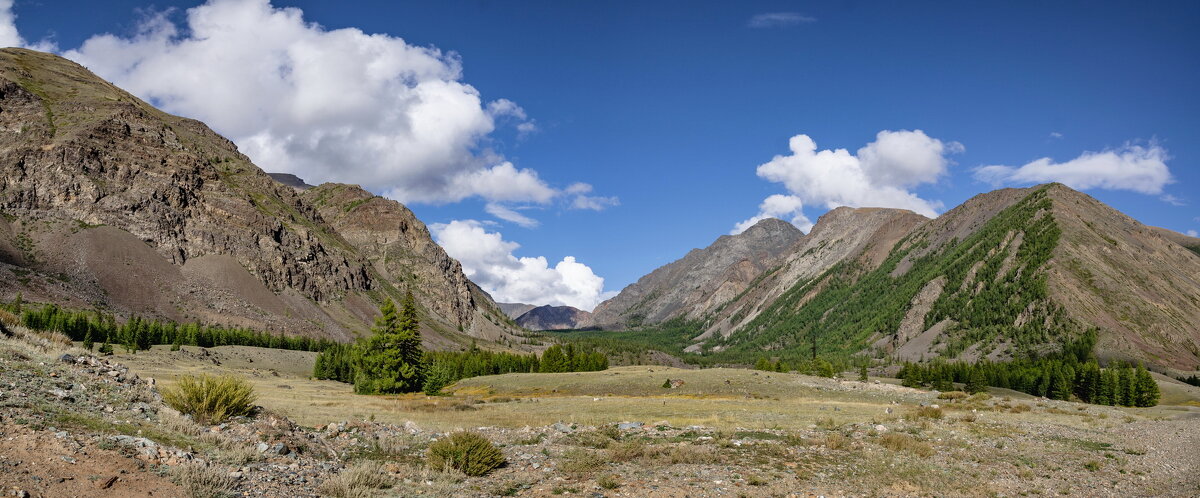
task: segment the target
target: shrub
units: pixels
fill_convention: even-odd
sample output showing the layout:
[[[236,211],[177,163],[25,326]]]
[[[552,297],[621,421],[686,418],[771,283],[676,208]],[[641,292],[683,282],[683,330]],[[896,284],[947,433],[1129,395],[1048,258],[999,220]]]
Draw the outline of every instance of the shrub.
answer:
[[[969,396],[966,392],[960,391],[950,391],[946,392],[943,392],[938,395],[938,399],[951,400],[955,400],[964,399]]]
[[[328,479],[316,489],[321,495],[336,498],[356,498],[366,496],[372,496],[377,490],[390,488],[394,483],[393,479],[384,469],[381,463],[372,461],[366,461],[347,468],[335,476]]]
[[[192,498],[222,498],[232,495],[231,490],[236,484],[235,480],[226,473],[214,467],[209,467],[198,464],[187,464],[173,468],[171,472],[173,481],[182,487],[187,495]]]
[[[250,384],[244,380],[233,376],[215,376],[204,374],[200,376],[183,376],[178,378],[175,386],[161,390],[165,404],[182,413],[190,415],[201,424],[217,424],[232,416],[249,415],[253,410],[256,397]]]
[[[621,484],[618,480],[616,475],[604,475],[596,479],[597,483],[601,488],[610,490],[618,488]]]
[[[837,450],[846,448],[849,444],[849,439],[841,434],[835,433],[831,433],[826,436],[824,440],[824,445],[831,450]]]
[[[928,418],[931,419],[939,420],[944,418],[944,413],[940,407],[936,408],[929,406],[920,406],[915,411],[910,413],[910,419]]]
[[[879,443],[884,447],[896,451],[905,451],[915,453],[923,457],[927,457],[932,456],[935,452],[933,448],[928,444],[917,440],[907,435],[895,433],[884,434]]]
[[[457,432],[439,440],[430,445],[427,458],[429,466],[436,469],[452,468],[460,471],[469,476],[482,476],[506,463],[503,453],[482,435],[472,432]]]

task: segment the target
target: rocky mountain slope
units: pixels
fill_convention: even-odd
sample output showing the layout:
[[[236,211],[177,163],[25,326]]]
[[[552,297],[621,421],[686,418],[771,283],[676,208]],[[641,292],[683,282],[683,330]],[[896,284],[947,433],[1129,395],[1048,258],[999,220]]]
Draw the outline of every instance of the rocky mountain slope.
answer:
[[[538,305],[519,303],[497,303],[497,305],[504,314],[510,318],[515,320],[516,319],[528,311],[538,307]]]
[[[522,314],[515,320],[518,325],[529,330],[564,330],[588,328],[594,326],[594,320],[591,313],[568,306],[553,306],[547,305],[533,308]]]
[[[907,360],[946,357],[964,359],[1001,359],[1052,350],[1069,338],[1093,327],[1100,333],[1096,350],[1102,357],[1139,360],[1163,367],[1193,370],[1200,359],[1200,256],[1187,248],[1189,240],[1145,226],[1086,195],[1057,184],[1024,189],[1006,189],[979,195],[932,221],[890,210],[829,212],[784,260],[783,264],[750,286],[747,292],[694,323],[702,341],[690,350],[717,351],[742,360],[766,353],[800,359],[812,351],[850,353],[860,351]]]
[[[413,289],[426,313],[427,341],[445,348],[473,337],[496,338],[513,329],[486,295],[468,283],[458,264],[436,249],[422,225],[401,205],[371,198],[360,191],[343,194],[326,205],[313,204],[313,194],[279,184],[238,152],[234,144],[199,122],[163,113],[64,58],[24,49],[0,49],[0,282],[0,295],[9,298],[21,291],[30,300],[182,321],[196,320],[344,339],[367,329],[383,297],[399,298],[405,288]],[[319,192],[352,190],[333,185]],[[366,220],[367,213],[379,213],[381,219]]]
[[[624,289],[615,297],[599,304],[592,314],[596,324],[605,328],[634,327],[645,324],[657,324],[673,318],[697,319],[739,294],[757,277],[775,264],[775,260],[786,253],[804,234],[787,222],[772,218],[765,219],[738,235],[723,235],[705,249],[694,249],[682,258],[655,270]]]

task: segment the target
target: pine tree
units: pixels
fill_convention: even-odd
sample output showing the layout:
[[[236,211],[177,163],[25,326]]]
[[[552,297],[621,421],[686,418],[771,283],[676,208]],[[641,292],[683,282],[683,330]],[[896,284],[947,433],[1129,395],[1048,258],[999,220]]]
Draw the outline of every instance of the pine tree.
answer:
[[[760,357],[756,362],[754,366],[755,370],[765,371],[769,371],[773,370],[772,363],[768,359],[764,357]]]
[[[92,332],[89,327],[89,330],[87,331],[83,341],[83,348],[90,352],[93,348],[94,344],[94,340]]]
[[[869,380],[868,376],[868,372],[866,362],[860,365],[858,381],[862,382],[866,382]]]
[[[398,316],[394,303],[389,299],[383,306],[372,335],[357,345],[354,353],[355,379],[355,391],[361,394],[412,392],[422,389],[424,382],[423,353],[421,346],[415,307],[411,291],[405,297],[402,311]]]
[[[1152,375],[1147,371],[1144,365],[1139,364],[1135,377],[1135,398],[1132,405],[1139,407],[1151,407],[1158,404],[1160,397],[1160,390]]]
[[[986,383],[982,371],[978,368],[971,368],[964,386],[964,391],[973,394],[986,391],[987,389]]]

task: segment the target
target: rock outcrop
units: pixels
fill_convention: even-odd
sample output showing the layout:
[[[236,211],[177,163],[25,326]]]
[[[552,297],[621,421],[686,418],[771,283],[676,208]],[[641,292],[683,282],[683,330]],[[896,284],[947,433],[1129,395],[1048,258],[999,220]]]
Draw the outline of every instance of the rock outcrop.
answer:
[[[400,204],[366,199],[359,208],[398,216],[364,228],[358,210],[336,216],[337,226],[330,224],[300,183],[286,187],[259,169],[230,142],[199,122],[166,114],[108,83],[71,61],[50,54],[14,48],[0,50],[0,239],[0,296],[24,292],[28,299],[175,320],[200,320],[345,339],[368,328],[382,299],[412,288],[428,314],[432,343],[447,346],[469,340],[453,338],[461,331],[493,339],[509,328],[485,294],[472,287],[457,264],[433,244],[423,226]],[[389,242],[382,226],[392,222],[395,239]],[[389,263],[395,258],[409,266],[405,273]],[[414,256],[390,257],[401,252]]]

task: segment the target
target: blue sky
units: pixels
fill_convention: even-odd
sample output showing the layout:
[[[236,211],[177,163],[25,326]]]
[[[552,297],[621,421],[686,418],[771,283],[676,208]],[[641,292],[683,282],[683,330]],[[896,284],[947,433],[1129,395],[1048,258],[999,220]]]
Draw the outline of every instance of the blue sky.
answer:
[[[1185,232],[1200,229],[1200,142],[1200,32],[1200,3],[1194,2],[758,2],[311,2],[216,0],[209,2],[18,2],[11,8],[23,43],[61,52],[167,110],[204,119],[267,168],[356,183],[406,202],[482,285],[503,300],[532,300],[586,306],[760,214],[777,214],[804,226],[835,204],[884,204],[939,213],[997,185],[1021,186],[1049,179],[1064,180],[1145,223]],[[300,96],[279,102],[252,64],[308,54],[343,73],[388,61],[404,66],[405,76],[349,90],[371,104],[324,97],[347,85],[319,74],[286,87]],[[818,150],[847,149],[845,154],[808,155],[789,150],[790,138],[806,134]],[[425,119],[441,127],[408,136],[395,131]],[[284,83],[305,73],[300,62],[276,71]],[[379,138],[365,145],[337,135],[338,130]],[[448,104],[423,110],[411,106],[413,96]],[[238,51],[240,65],[222,67],[224,50]],[[881,131],[893,131],[896,148],[885,147]],[[759,209],[773,195],[781,209]],[[252,52],[257,43],[280,50]],[[388,50],[363,49],[387,42]]]

